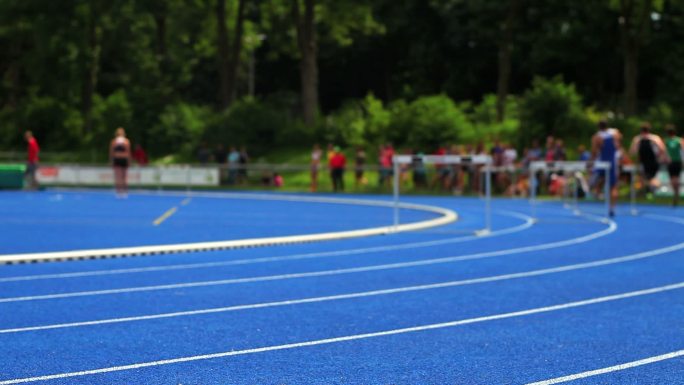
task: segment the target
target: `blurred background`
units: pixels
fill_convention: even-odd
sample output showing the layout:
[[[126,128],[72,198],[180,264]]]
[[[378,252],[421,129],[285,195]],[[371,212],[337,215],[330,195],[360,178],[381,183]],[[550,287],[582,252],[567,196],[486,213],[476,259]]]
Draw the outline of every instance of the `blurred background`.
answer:
[[[107,163],[109,142],[116,127],[125,127],[132,143],[145,151],[145,165],[226,164],[232,148],[247,155],[257,184],[275,171],[272,166],[263,171],[255,165],[276,165],[291,173],[284,183],[300,180],[307,187],[312,144],[340,146],[352,164],[358,147],[364,150],[370,173],[380,161],[382,144],[392,143],[397,152],[431,153],[454,144],[490,148],[497,140],[518,150],[519,160],[535,139],[543,143],[548,135],[563,139],[567,159],[580,158],[578,145],[588,145],[598,119],[606,118],[629,137],[637,132],[641,120],[651,121],[658,132],[667,123],[684,124],[684,2],[669,0],[401,0],[0,0],[0,162],[24,161],[25,155],[24,130],[32,130],[41,144],[41,162]],[[231,176],[227,169],[221,178],[226,184]]]

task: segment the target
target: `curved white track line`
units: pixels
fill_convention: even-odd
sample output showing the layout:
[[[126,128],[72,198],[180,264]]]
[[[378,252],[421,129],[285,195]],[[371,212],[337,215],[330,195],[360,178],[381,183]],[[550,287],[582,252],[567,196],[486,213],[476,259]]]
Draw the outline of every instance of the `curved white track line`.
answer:
[[[160,254],[227,249],[325,241],[363,237],[399,232],[414,231],[448,224],[457,220],[458,216],[454,211],[436,206],[404,203],[397,205],[403,209],[426,211],[441,214],[438,218],[395,226],[385,226],[365,229],[302,235],[235,240],[147,246],[84,250],[38,253],[27,253],[4,255],[0,255],[0,264],[96,258],[103,258],[115,256],[126,256]],[[294,196],[286,196],[254,194],[225,194],[193,193],[192,196],[220,198],[290,201],[389,207],[394,207],[393,202],[353,199]],[[148,193],[144,192],[141,194],[168,195],[177,196],[178,194]],[[185,197],[187,194],[179,194]]]
[[[168,313],[108,319],[27,327],[7,329],[0,329],[0,334],[77,327],[158,319],[227,312],[312,303],[395,294],[416,291],[429,290],[493,282],[533,277],[598,267],[645,259],[684,249],[684,242],[667,247],[646,251],[630,255],[588,262],[515,273],[429,284],[370,291],[300,299],[251,304]]]
[[[232,350],[218,353],[190,356],[147,362],[88,370],[6,380],[0,381],[0,385],[7,385],[76,377],[122,371],[180,363],[197,361],[250,354],[322,345],[402,334],[455,327],[465,325],[532,315],[580,307],[665,292],[684,288],[684,281],[674,284],[636,291],[629,292],[548,306],[486,316],[418,326],[330,338],[241,350]]]
[[[321,252],[299,254],[284,256],[232,260],[230,261],[197,263],[135,268],[90,271],[22,276],[0,278],[0,283],[11,282],[56,279],[63,279],[96,276],[153,272],[164,271],[209,268],[213,267],[254,264],[287,261],[310,259],[381,252],[420,248],[459,243],[516,233],[531,228],[535,223],[533,218],[519,213],[508,211],[499,211],[499,213],[525,220],[523,224],[500,230],[493,231],[488,234],[480,236],[474,235],[430,241],[416,242],[403,244]]]
[[[528,385],[549,385],[572,381],[580,379],[599,375],[628,369],[653,363],[684,356],[684,350],[681,350],[672,352],[639,360],[603,368],[584,372],[575,374],[527,384]]]
[[[116,294],[199,287],[270,281],[337,275],[423,266],[469,260],[489,258],[506,255],[552,249],[584,243],[610,234],[617,230],[617,224],[610,220],[608,228],[591,234],[566,240],[537,245],[458,256],[440,258],[360,267],[299,273],[227,279],[223,280],[204,281],[173,284],[147,286],[76,292],[18,297],[0,298],[0,303],[31,301]]]

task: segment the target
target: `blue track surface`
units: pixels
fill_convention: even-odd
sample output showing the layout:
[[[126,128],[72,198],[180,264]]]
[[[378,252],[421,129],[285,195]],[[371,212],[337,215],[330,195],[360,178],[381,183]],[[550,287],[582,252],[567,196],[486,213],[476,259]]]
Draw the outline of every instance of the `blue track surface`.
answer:
[[[97,384],[525,384],[578,374],[568,381],[579,384],[684,384],[684,211],[644,206],[637,217],[620,212],[613,225],[594,217],[575,216],[554,202],[538,206],[539,222],[531,225],[527,201],[494,200],[494,231],[490,237],[473,237],[468,232],[483,226],[482,202],[471,199],[422,197],[405,200],[453,209],[460,214],[459,222],[431,230],[347,240],[251,249],[0,267],[0,383]],[[339,231],[388,225],[392,214],[389,208],[315,203],[224,199],[137,195],[121,201],[100,192],[0,193],[0,254],[204,241]],[[609,368],[679,351],[671,358],[630,368]],[[436,214],[404,209],[401,217],[408,222],[434,218]],[[156,227],[152,222],[172,207],[179,210]],[[606,374],[587,373],[607,367]]]

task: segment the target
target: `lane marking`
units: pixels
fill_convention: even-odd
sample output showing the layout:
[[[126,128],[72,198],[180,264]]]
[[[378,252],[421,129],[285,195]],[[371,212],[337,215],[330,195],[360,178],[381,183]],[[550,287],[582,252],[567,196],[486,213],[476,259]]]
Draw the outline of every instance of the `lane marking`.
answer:
[[[393,226],[386,226],[354,230],[291,236],[271,237],[209,242],[113,248],[40,253],[29,253],[0,255],[0,264],[92,258],[102,258],[114,256],[131,256],[232,249],[236,248],[269,246],[300,243],[315,242],[381,235],[400,232],[413,231],[449,224],[457,220],[458,216],[454,211],[440,207],[400,202],[398,207],[405,209],[431,212],[441,215],[436,218]],[[242,199],[288,201],[325,203],[385,207],[394,208],[393,202],[356,199],[310,197],[291,195],[286,196],[253,194],[229,194],[201,193],[197,192],[192,195],[223,199],[227,198]],[[187,196],[177,193],[143,192],[136,195]]]
[[[438,240],[407,243],[403,244],[321,252],[298,254],[283,256],[242,259],[227,261],[184,264],[135,268],[88,271],[78,272],[20,276],[0,278],[0,283],[23,281],[76,278],[81,277],[98,276],[179,270],[207,268],[225,266],[256,264],[264,263],[311,259],[361,254],[438,246],[488,238],[516,233],[531,228],[535,223],[533,218],[516,212],[502,210],[497,212],[501,214],[525,220],[523,224],[500,230],[493,231],[489,234],[484,236],[475,236],[475,235]]]
[[[684,350],[680,350],[678,351],[672,352],[639,360],[608,367],[556,378],[537,382],[529,383],[526,385],[549,385],[572,381],[579,379],[595,376],[612,372],[620,371],[636,367],[684,356]]]
[[[635,291],[548,306],[486,316],[425,325],[367,333],[278,345],[239,350],[232,350],[223,352],[201,355],[190,356],[147,362],[80,371],[5,380],[0,381],[0,385],[7,385],[67,378],[115,372],[188,362],[282,350],[322,345],[373,338],[447,328],[491,321],[551,312],[636,297],[660,293],[684,288],[684,281],[673,284],[647,289]]]
[[[162,223],[167,219],[177,212],[177,207],[172,207],[172,208],[168,210],[153,222],[154,226],[158,226]]]
[[[0,329],[0,334],[76,327],[128,322],[218,313],[235,311],[313,303],[393,294],[453,287],[533,277],[578,270],[598,267],[643,259],[684,249],[684,241],[682,243],[665,248],[652,250],[630,255],[602,260],[515,273],[437,283],[361,292],[318,297],[241,305],[168,313],[97,320],[7,329]]]
[[[141,292],[224,285],[294,279],[357,273],[414,267],[496,257],[506,255],[552,249],[584,243],[607,235],[616,231],[617,225],[614,221],[610,221],[608,228],[591,234],[566,240],[537,245],[465,255],[414,261],[375,265],[341,269],[326,270],[310,272],[238,278],[219,280],[190,282],[184,283],[133,287],[123,288],[63,293],[31,296],[0,298],[0,303],[31,301],[91,296],[120,294],[124,293]]]
[[[180,204],[183,206],[186,206],[187,205],[191,202],[192,198],[190,197],[185,198]]]

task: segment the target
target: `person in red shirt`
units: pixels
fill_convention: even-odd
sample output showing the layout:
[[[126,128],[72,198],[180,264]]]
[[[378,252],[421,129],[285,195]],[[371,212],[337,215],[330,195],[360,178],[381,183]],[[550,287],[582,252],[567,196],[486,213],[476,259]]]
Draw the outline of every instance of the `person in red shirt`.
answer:
[[[27,161],[26,174],[28,189],[34,190],[38,189],[38,183],[36,177],[36,172],[38,167],[39,157],[40,148],[37,141],[33,135],[32,131],[26,131],[25,136],[27,143]]]
[[[331,172],[331,176],[333,187],[333,192],[344,191],[344,174],[346,163],[346,158],[342,152],[341,152],[339,147],[335,147],[332,155],[329,161],[329,165]]]
[[[133,152],[132,157],[136,162],[138,165],[143,166],[147,165],[149,161],[146,153],[140,144],[136,144],[135,148]]]

